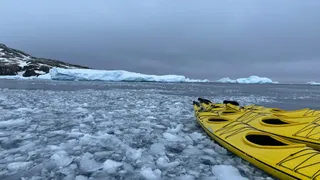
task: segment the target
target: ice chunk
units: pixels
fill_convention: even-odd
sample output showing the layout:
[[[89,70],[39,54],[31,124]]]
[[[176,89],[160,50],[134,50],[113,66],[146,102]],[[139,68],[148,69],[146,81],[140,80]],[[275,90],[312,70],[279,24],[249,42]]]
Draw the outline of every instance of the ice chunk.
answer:
[[[155,143],[157,144],[152,144],[150,148],[150,152],[156,155],[157,154],[161,154],[161,155],[165,154],[165,147],[164,145],[160,143]]]
[[[77,175],[79,176],[76,176],[75,180],[88,180],[88,178],[87,177],[82,175]]]
[[[198,149],[199,148],[193,147],[188,147],[188,148],[183,150],[184,153],[190,156],[191,155],[199,155],[203,153],[203,152]]]
[[[63,167],[67,166],[72,163],[73,159],[69,157],[67,152],[63,151],[59,151],[57,152],[51,156],[51,159],[54,160],[58,167]]]
[[[13,171],[15,171],[25,169],[33,163],[31,162],[11,162],[13,163],[9,163],[7,166],[7,169]]]
[[[52,68],[49,72],[53,80],[68,80],[75,81],[79,80],[84,81],[138,81],[161,82],[208,82],[208,80],[195,80],[184,77],[186,76],[176,75],[149,75],[138,73],[121,70],[104,70],[82,69],[72,69],[56,68]]]
[[[178,177],[177,176],[177,180],[194,180],[195,179],[194,176],[187,174],[186,175],[182,175]]]
[[[82,157],[80,161],[80,166],[81,170],[83,170],[85,172],[93,172],[98,170],[102,168],[102,165],[94,160],[93,157],[93,155],[89,153],[85,153]]]
[[[216,161],[213,157],[209,156],[200,156],[200,159],[202,163],[206,165],[211,165],[209,166],[214,165],[216,164]]]
[[[149,167],[142,167],[140,173],[146,180],[157,180],[161,179],[161,176],[162,172],[158,169],[154,170],[154,171]]]
[[[215,148],[215,152],[216,152],[221,155],[225,155],[229,152],[227,150],[219,145],[216,145]]]
[[[216,165],[212,167],[212,173],[220,180],[249,180],[246,178],[242,177],[240,173],[235,167],[228,165]]]
[[[115,161],[108,159],[104,162],[103,167],[103,169],[108,173],[113,174],[111,173],[116,173],[117,169],[121,166],[124,165],[120,162]]]
[[[197,141],[204,138],[204,137],[201,133],[195,132],[192,133],[188,136],[190,136],[192,140]]]
[[[180,131],[182,131],[180,130],[184,127],[182,126],[184,125],[181,124],[177,125],[177,127],[172,129],[168,129],[167,132],[172,133],[178,133]]]
[[[173,168],[179,165],[180,163],[178,161],[170,162],[169,161],[168,157],[165,156],[163,157],[158,158],[157,163],[156,161],[157,166],[159,166],[161,168]]]
[[[212,149],[203,149],[204,152],[210,155],[216,155],[219,154]]]
[[[126,152],[126,156],[131,159],[136,160],[140,158],[142,154],[142,150],[141,149],[135,150],[137,149],[128,149]]]
[[[20,126],[25,124],[26,122],[26,120],[24,119],[13,119],[15,120],[11,119],[13,120],[0,121],[0,128],[9,127],[16,126]]]
[[[171,141],[179,141],[184,140],[182,138],[176,135],[166,132],[162,134],[164,135],[163,136],[166,140]]]
[[[75,175],[74,169],[68,166],[69,167],[66,167],[59,169],[59,172],[67,176],[70,176],[67,178],[71,178],[74,179],[74,173]]]

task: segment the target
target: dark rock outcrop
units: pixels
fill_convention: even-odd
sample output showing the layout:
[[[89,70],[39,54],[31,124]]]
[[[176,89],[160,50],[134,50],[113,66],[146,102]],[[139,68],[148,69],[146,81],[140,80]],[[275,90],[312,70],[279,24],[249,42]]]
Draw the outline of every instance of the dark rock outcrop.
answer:
[[[1,76],[6,75],[17,75],[20,70],[21,72],[21,67],[16,64],[8,64],[0,63],[0,74]]]
[[[74,68],[89,69],[89,67],[78,65],[68,63],[56,60],[34,57],[20,50],[10,48],[3,44],[0,44],[0,76],[3,75],[17,75],[20,71],[24,77],[37,76],[41,74],[46,73],[48,73],[50,69],[54,67],[67,68]],[[38,71],[43,73],[37,73]]]
[[[36,73],[35,70],[31,69],[27,69],[23,74],[23,77],[37,76],[41,74]]]

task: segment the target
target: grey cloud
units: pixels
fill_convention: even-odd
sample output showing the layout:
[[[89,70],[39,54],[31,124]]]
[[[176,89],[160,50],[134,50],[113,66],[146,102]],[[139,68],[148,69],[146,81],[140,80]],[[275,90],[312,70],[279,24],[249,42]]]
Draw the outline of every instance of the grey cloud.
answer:
[[[144,73],[157,74],[181,74],[194,78],[207,78],[213,80],[228,76],[232,78],[245,77],[255,74],[261,76],[266,76],[279,81],[290,82],[320,81],[316,68],[319,67],[320,50],[320,15],[318,11],[320,2],[316,0],[301,1],[297,0],[268,0],[257,1],[253,0],[237,1],[233,0],[219,1],[205,0],[201,1],[179,0],[174,1],[164,0],[110,1],[98,0],[94,1],[74,0],[65,1],[61,0],[51,1],[32,0],[26,1],[21,0],[13,1],[6,0],[1,2],[0,9],[0,41],[12,47],[19,48],[37,56],[47,57],[85,65],[100,69],[122,69]]]

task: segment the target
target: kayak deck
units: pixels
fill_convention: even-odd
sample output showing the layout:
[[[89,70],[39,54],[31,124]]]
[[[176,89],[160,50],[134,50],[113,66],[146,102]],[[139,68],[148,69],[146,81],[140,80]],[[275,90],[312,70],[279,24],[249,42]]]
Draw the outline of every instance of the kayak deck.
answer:
[[[200,111],[200,107],[194,105],[195,114],[197,121],[209,136],[213,138],[217,142],[224,147],[257,167],[274,176],[281,179],[320,179],[320,152],[303,144],[299,144],[269,133],[261,131],[247,123],[248,119],[244,121],[233,121],[232,119],[224,118],[217,116],[212,116],[212,113]]]

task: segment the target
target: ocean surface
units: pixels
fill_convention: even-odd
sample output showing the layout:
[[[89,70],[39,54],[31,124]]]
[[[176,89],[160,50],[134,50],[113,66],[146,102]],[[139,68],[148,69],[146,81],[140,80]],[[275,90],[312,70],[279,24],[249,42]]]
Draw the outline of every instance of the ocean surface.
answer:
[[[212,141],[197,124],[193,114],[192,101],[200,97],[206,98],[216,102],[221,102],[225,100],[236,100],[243,106],[251,103],[290,110],[306,107],[320,109],[320,86],[270,84],[272,85],[251,85],[204,83],[166,83],[86,82],[15,80],[6,80],[0,79],[0,179],[62,179],[167,179],[219,179],[223,177],[231,179],[273,179],[268,175],[232,154]]]

